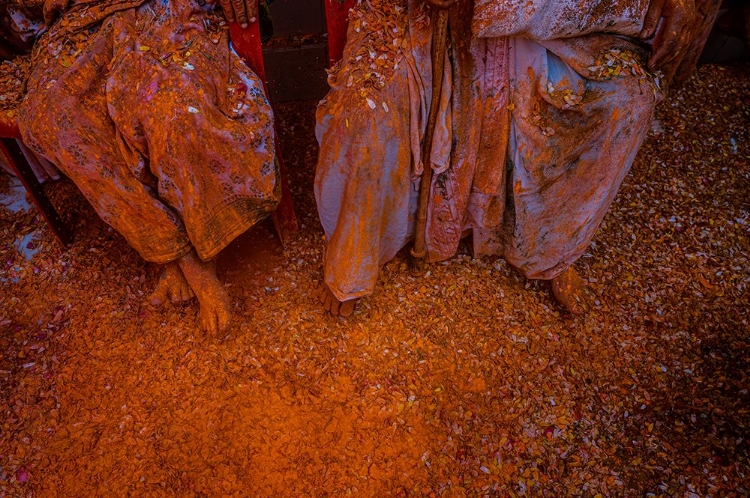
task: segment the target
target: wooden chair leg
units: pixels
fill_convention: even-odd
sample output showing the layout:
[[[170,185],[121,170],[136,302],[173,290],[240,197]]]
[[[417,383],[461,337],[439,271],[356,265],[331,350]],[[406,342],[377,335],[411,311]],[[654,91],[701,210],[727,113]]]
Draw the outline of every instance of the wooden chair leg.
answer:
[[[53,234],[63,247],[69,246],[72,240],[70,233],[64,225],[57,212],[52,205],[46,195],[18,145],[14,139],[3,138],[0,142],[0,153],[4,154],[12,168],[30,195],[33,202],[37,207],[50,228]]]

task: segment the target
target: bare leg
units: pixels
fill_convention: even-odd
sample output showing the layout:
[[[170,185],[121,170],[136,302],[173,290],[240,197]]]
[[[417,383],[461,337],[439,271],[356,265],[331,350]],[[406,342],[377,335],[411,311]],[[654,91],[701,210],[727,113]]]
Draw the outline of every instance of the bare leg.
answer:
[[[155,306],[160,306],[169,300],[173,303],[177,303],[189,300],[196,297],[176,262],[170,262],[165,265],[159,282],[156,288],[149,297],[149,302]]]
[[[200,315],[203,328],[212,335],[216,335],[227,330],[231,320],[231,311],[230,300],[228,295],[216,276],[215,261],[204,262],[192,251],[181,258],[177,262],[186,280],[198,299],[200,307]]]
[[[325,283],[322,283],[319,292],[319,300],[323,305],[325,310],[330,312],[332,315],[346,317],[350,316],[353,312],[356,306],[358,299],[353,299],[342,302],[338,300]]]
[[[571,266],[562,273],[556,277],[551,282],[551,288],[555,299],[571,313],[577,315],[581,315],[588,311],[589,306],[586,289],[586,283]]]

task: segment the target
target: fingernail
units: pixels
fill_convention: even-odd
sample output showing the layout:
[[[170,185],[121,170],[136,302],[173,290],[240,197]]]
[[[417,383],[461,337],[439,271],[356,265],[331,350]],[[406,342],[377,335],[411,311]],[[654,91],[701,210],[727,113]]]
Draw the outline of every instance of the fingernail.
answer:
[[[245,29],[249,26],[248,25],[247,23],[243,23],[242,25],[241,23],[241,28],[244,29]]]
[[[251,22],[249,23],[253,23],[256,22],[256,17],[251,17],[249,21]]]

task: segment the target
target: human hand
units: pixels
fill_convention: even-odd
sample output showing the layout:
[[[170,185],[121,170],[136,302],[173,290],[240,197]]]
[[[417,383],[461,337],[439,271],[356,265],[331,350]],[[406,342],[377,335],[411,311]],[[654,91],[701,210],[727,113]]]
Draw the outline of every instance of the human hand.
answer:
[[[256,22],[258,15],[258,0],[220,0],[221,6],[228,21],[232,22],[236,21],[243,28],[247,28],[248,24]]]
[[[448,9],[453,5],[459,0],[425,0],[426,4],[433,8],[442,9]]]
[[[44,20],[46,25],[49,26],[56,20],[58,16],[65,12],[71,0],[45,0],[43,6],[43,14]]]
[[[649,69],[654,70],[662,68],[672,62],[691,43],[691,32],[689,28],[695,16],[695,9],[694,0],[651,0],[645,19],[643,28],[639,38],[648,39],[654,36],[660,21],[663,17],[663,25],[660,30],[659,35],[655,37],[652,43],[652,54],[648,62]]]

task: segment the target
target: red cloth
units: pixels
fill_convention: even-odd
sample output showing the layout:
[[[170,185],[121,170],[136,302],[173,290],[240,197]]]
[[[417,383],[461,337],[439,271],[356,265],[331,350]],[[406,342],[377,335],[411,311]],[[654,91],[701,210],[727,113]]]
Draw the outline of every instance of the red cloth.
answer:
[[[331,66],[340,60],[343,54],[344,48],[346,43],[349,11],[355,5],[355,0],[325,0],[327,29],[328,37],[328,48],[329,66]]]

